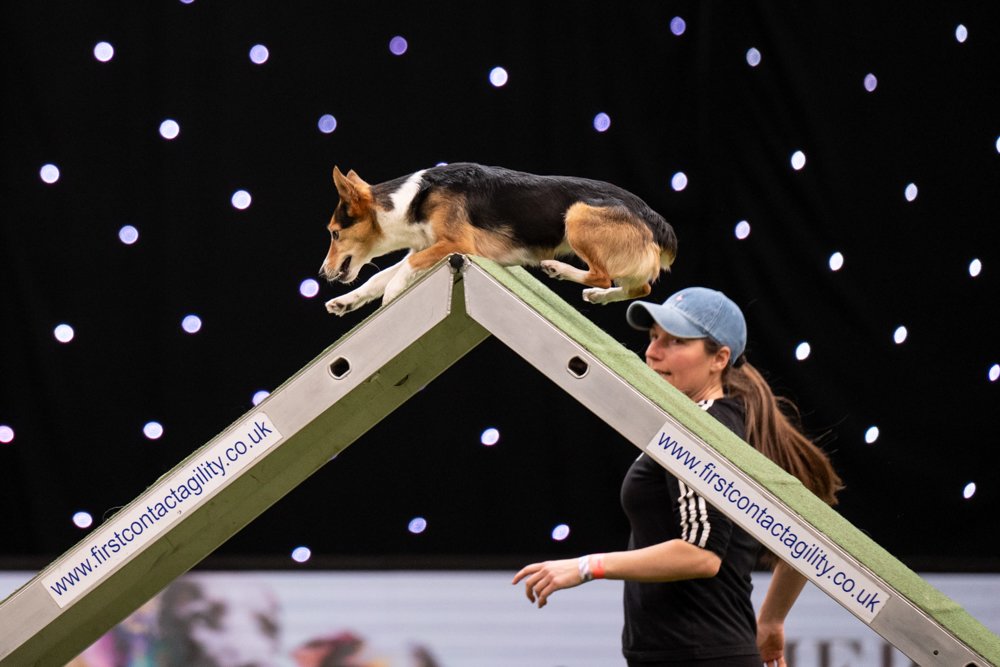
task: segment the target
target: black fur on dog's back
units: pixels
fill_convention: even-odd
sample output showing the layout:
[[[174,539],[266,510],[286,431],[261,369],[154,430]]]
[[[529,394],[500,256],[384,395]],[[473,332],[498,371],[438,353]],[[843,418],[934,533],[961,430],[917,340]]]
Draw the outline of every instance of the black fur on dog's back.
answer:
[[[409,218],[415,222],[427,219],[426,201],[430,192],[439,189],[462,195],[466,200],[471,224],[477,228],[507,232],[516,243],[532,248],[555,248],[564,241],[566,211],[577,202],[604,207],[622,207],[648,225],[656,244],[673,255],[676,251],[677,242],[673,228],[639,197],[624,189],[606,182],[575,177],[543,176],[471,163],[455,163],[428,169],[423,173],[418,192],[410,205]],[[381,184],[393,188],[395,181]],[[406,179],[397,179],[400,184]]]

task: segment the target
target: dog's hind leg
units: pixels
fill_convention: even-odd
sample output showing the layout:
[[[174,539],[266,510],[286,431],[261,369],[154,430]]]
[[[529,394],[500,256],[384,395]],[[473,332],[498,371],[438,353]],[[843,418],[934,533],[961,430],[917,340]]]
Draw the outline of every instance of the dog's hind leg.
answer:
[[[607,227],[618,227],[614,224],[608,225],[605,209],[581,203],[577,203],[570,207],[565,214],[566,242],[575,254],[588,265],[586,271],[555,259],[545,260],[540,263],[542,271],[552,278],[571,281],[593,287],[606,289],[612,287],[612,279],[604,264],[600,247],[604,241],[602,237],[615,230]]]
[[[542,268],[549,276],[570,280],[590,286],[583,294],[584,299],[595,304],[637,298],[650,294],[650,283],[659,273],[659,260],[648,228],[623,205],[610,204],[604,207],[580,202],[570,207],[566,214],[566,240],[573,252],[587,264],[589,270],[584,271],[555,260],[542,261]]]

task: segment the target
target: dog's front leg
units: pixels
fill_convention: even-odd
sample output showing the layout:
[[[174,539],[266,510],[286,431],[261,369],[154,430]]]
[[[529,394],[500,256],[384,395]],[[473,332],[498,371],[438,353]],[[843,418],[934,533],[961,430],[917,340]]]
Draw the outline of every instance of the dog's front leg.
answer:
[[[398,269],[385,286],[383,298],[383,305],[388,304],[417,279],[424,272],[420,270],[414,269],[410,261],[412,253],[397,265]]]
[[[436,242],[423,250],[413,252],[402,261],[399,269],[391,279],[385,289],[383,300],[383,305],[387,304],[429,270],[438,262],[453,253],[466,254],[471,254],[472,250],[467,245],[448,240]]]
[[[340,316],[352,311],[383,295],[391,281],[400,268],[405,265],[407,260],[405,259],[377,273],[358,288],[339,297],[330,300],[325,304],[328,312]]]

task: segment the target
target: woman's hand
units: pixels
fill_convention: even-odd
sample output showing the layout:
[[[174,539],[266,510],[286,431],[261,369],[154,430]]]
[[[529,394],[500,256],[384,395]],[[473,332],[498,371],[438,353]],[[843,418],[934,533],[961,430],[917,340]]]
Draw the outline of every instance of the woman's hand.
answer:
[[[558,590],[574,587],[583,583],[577,559],[565,559],[531,564],[524,567],[514,576],[512,584],[517,584],[524,579],[526,596],[531,603],[537,602],[538,609],[544,607],[549,596]]]
[[[806,583],[806,578],[783,561],[777,561],[774,571],[757,620],[757,646],[766,667],[785,667],[784,650],[784,621]]]
[[[784,647],[784,628],[782,622],[773,622],[771,623],[759,623],[757,630],[757,645],[765,667],[786,667],[786,662],[783,655]]]

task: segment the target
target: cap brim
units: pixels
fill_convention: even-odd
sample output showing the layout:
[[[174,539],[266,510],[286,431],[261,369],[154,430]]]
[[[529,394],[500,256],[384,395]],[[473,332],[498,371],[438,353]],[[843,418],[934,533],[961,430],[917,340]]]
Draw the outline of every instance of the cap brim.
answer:
[[[668,305],[662,305],[645,302],[637,301],[630,304],[626,314],[628,323],[635,329],[648,330],[654,322],[670,334],[679,338],[704,338],[708,335],[690,320],[680,311]]]

